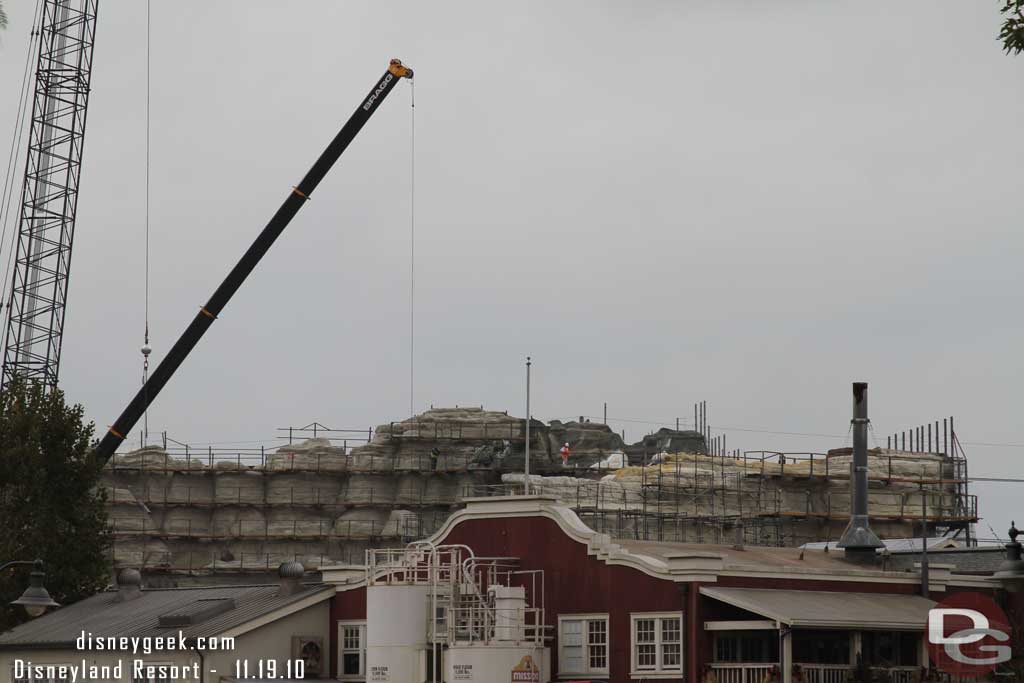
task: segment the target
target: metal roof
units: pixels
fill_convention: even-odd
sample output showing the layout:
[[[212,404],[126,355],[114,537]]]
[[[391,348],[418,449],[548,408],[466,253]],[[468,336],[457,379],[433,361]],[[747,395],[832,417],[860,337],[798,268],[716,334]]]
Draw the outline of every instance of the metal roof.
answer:
[[[120,601],[116,590],[101,593],[27,622],[0,636],[0,649],[37,648],[56,648],[72,646],[83,631],[98,637],[143,637],[176,636],[180,630],[186,639],[223,634],[250,621],[313,596],[329,597],[335,593],[334,587],[322,584],[309,585],[293,595],[279,596],[279,585],[227,586],[144,590],[139,597],[125,602]],[[162,627],[158,624],[160,616],[190,610],[198,600],[233,600],[235,607],[191,626]]]
[[[701,594],[793,627],[904,630],[924,631],[929,611],[936,603],[921,596],[902,594],[862,593],[738,588],[724,588],[707,586],[699,588]]]
[[[892,552],[921,552],[922,540],[919,538],[898,538],[896,539],[881,539],[886,549]],[[962,543],[952,537],[946,536],[942,537],[928,537],[927,546],[929,550],[961,547]],[[842,550],[837,547],[838,540],[828,542],[811,542],[803,544],[798,547],[808,549],[823,550],[827,547],[831,550]]]

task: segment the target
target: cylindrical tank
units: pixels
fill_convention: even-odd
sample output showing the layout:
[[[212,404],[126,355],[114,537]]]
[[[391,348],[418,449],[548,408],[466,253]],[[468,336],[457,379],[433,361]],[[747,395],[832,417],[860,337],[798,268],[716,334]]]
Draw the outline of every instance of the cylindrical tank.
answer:
[[[492,683],[509,680],[513,683],[550,683],[551,678],[549,649],[540,647],[512,646],[501,644],[476,644],[451,647],[446,653],[445,670],[446,674],[445,681],[451,683]]]
[[[393,683],[406,683],[420,680],[420,661],[423,652],[429,649],[427,642],[427,631],[430,587],[411,585],[378,585],[367,587],[367,614],[371,617],[367,621],[367,647],[366,680]]]
[[[517,586],[510,587],[499,585],[491,586],[489,590],[494,599],[495,609],[495,641],[522,641],[524,637],[524,623],[526,604],[525,587]]]

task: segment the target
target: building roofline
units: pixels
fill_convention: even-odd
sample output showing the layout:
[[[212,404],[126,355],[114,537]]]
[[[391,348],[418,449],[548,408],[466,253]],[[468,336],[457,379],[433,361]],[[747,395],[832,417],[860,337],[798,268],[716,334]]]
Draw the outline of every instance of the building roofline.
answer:
[[[915,585],[920,583],[919,572],[883,570],[852,565],[845,567],[793,567],[729,564],[725,555],[719,552],[692,547],[668,548],[664,554],[658,556],[627,548],[615,542],[609,535],[597,532],[586,525],[575,512],[552,495],[513,495],[509,496],[475,497],[464,499],[465,507],[455,511],[426,541],[440,546],[459,523],[476,520],[541,517],[553,520],[568,537],[586,546],[588,554],[608,564],[633,568],[655,578],[676,582],[693,582],[716,583],[719,576],[826,581]],[[948,569],[936,568],[931,577],[932,590],[942,591],[948,585],[978,588],[991,587],[991,581],[985,577],[954,575]],[[365,579],[339,584],[338,591],[349,590],[367,585]],[[334,570],[354,572],[356,565],[335,565]],[[320,567],[326,581],[333,567]]]

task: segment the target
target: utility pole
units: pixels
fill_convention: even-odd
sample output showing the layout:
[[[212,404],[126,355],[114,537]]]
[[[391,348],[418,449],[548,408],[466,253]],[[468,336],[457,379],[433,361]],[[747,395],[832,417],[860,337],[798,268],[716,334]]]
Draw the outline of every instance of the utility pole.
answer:
[[[530,409],[530,393],[531,357],[527,355],[526,364],[526,416],[525,439],[525,486],[524,490],[526,495],[530,495],[530,424],[531,420]]]

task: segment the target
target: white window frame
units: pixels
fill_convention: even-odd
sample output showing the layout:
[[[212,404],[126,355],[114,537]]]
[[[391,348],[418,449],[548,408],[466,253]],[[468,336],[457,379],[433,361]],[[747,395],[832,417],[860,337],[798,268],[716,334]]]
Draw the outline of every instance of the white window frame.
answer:
[[[608,676],[611,656],[611,635],[608,613],[589,613],[587,614],[567,614],[558,616],[559,661],[559,678],[570,678],[585,675]],[[583,636],[583,654],[584,668],[578,671],[565,668],[564,646],[564,626],[566,622],[582,622],[581,632]],[[605,626],[605,668],[590,668],[589,622],[603,622]]]
[[[682,675],[685,662],[685,649],[683,612],[671,612],[631,613],[630,618],[631,625],[630,634],[631,667],[630,676],[636,678],[678,678]],[[657,662],[654,668],[649,667],[639,668],[638,657],[637,626],[640,620],[653,620],[655,624],[655,638],[654,642]],[[662,662],[664,653],[662,637],[663,633],[662,621],[676,618],[679,622],[679,666],[665,667]]]
[[[338,658],[336,672],[338,681],[365,681],[366,677],[367,643],[367,620],[337,620]],[[346,649],[344,645],[344,629],[358,627],[360,634],[360,672],[356,674],[343,674],[344,655],[355,651],[351,649]]]

